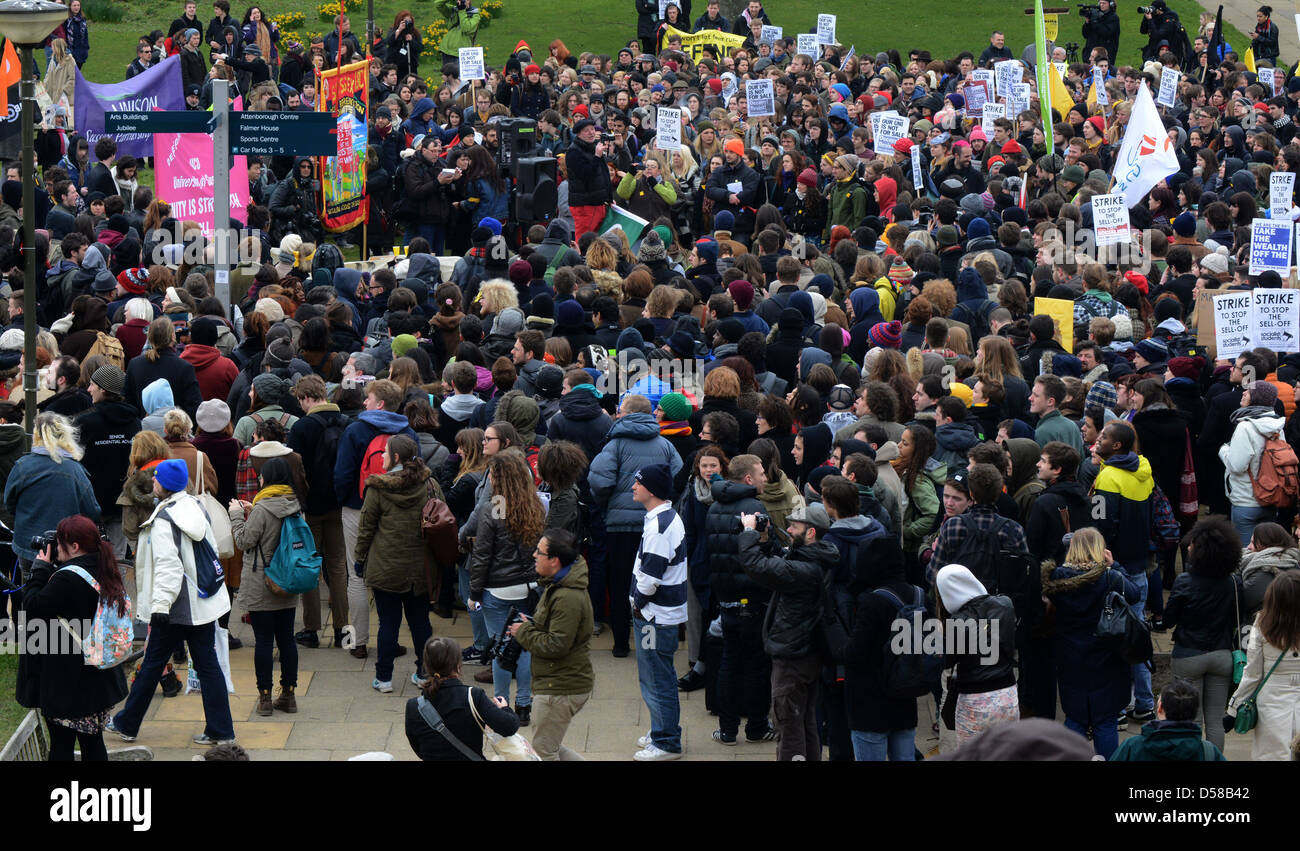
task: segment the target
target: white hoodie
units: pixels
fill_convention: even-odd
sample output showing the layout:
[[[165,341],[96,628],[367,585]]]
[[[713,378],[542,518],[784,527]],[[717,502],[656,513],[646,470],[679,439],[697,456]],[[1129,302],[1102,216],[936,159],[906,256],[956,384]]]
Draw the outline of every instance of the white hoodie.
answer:
[[[1286,420],[1281,416],[1267,415],[1262,417],[1244,418],[1239,420],[1230,441],[1219,448],[1219,457],[1225,468],[1226,486],[1229,499],[1232,506],[1258,508],[1250,476],[1258,475],[1262,451],[1267,438],[1283,430]]]
[[[989,593],[968,568],[959,564],[949,564],[939,570],[936,576],[936,587],[945,609],[950,613],[954,613],[973,599]]]
[[[199,597],[192,542],[205,538],[216,552],[215,541],[210,523],[197,498],[181,492],[174,494],[159,503],[147,521],[141,525],[136,563],[137,600],[135,612],[138,620],[149,621],[154,612],[168,613],[173,623],[185,625],[201,625],[213,622],[230,610],[230,599],[224,584],[212,597]],[[167,514],[182,533],[182,546],[178,549],[172,524],[162,512]]]

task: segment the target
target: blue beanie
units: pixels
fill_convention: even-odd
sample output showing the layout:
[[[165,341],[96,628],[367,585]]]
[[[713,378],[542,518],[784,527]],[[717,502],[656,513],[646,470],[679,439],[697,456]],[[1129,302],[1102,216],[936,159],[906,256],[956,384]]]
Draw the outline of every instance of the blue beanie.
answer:
[[[485,217],[480,222],[480,226],[489,228],[494,236],[499,236],[502,232],[502,223],[491,217]]]
[[[724,209],[718,212],[714,218],[714,230],[731,231],[735,223],[735,216],[729,211]]]
[[[968,239],[972,239],[989,237],[991,232],[989,224],[986,219],[980,217],[972,220],[968,227],[967,233]]]
[[[704,265],[715,265],[717,261],[719,252],[719,247],[717,242],[710,238],[701,238],[695,242],[695,249],[698,257]]]
[[[189,475],[187,466],[184,460],[178,459],[169,459],[161,462],[155,467],[155,479],[166,490],[173,493],[183,491],[189,486]]]

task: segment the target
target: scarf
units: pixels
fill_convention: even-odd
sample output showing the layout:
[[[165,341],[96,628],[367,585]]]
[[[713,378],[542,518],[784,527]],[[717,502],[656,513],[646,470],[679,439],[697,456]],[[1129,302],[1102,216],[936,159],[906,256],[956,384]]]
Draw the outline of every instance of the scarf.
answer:
[[[695,475],[692,479],[696,500],[702,504],[707,505],[711,505],[713,501],[713,496],[711,490],[711,482],[701,478]]]
[[[253,500],[254,505],[263,498],[271,498],[279,496],[291,496],[295,493],[290,485],[279,484],[266,487],[260,490],[256,495]]]

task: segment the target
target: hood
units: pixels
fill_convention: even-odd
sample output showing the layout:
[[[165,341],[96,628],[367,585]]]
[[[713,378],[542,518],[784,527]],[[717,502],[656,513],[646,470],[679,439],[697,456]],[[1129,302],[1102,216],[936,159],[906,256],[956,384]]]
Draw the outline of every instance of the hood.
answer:
[[[402,284],[409,288],[412,282],[408,279],[417,278],[424,282],[441,282],[441,265],[434,256],[424,253],[417,253],[410,257],[407,272],[407,280]],[[417,299],[417,303],[421,303],[423,299]]]
[[[819,348],[809,346],[800,353],[799,368],[799,377],[805,379],[813,366],[817,364],[824,364],[829,366],[833,363],[830,354]]]
[[[640,332],[634,328],[629,327],[623,330],[616,339],[615,351],[631,350],[640,351],[644,351],[644,339]]]
[[[831,527],[831,531],[836,538],[848,542],[855,542],[879,536],[885,533],[884,527],[874,518],[859,514],[834,521]]]
[[[766,481],[761,491],[761,500],[766,504],[793,507],[799,498],[798,491],[788,477],[779,470],[776,478]]]
[[[156,518],[162,511],[166,511],[175,527],[179,529],[194,542],[204,538],[209,525],[206,515],[197,499],[184,493],[176,493],[158,505],[153,516]]]
[[[626,415],[615,421],[607,436],[607,441],[619,437],[624,437],[636,440],[650,440],[659,436],[659,426],[652,414],[638,412]]]
[[[333,273],[344,266],[344,259],[339,249],[333,243],[324,243],[319,245],[312,259],[312,268],[313,272],[320,270],[328,271],[332,277]],[[355,295],[350,295],[349,300],[354,299]]]
[[[711,492],[715,502],[732,503],[745,499],[757,499],[757,490],[754,486],[741,482],[737,482],[724,479],[713,481],[711,487]]]
[[[1161,761],[1197,761],[1203,758],[1201,727],[1196,721],[1178,721],[1156,720],[1142,726],[1141,734],[1145,751],[1149,759]]]
[[[91,329],[103,331],[107,331],[109,327],[107,320],[107,304],[99,298],[92,298],[83,302],[83,312],[74,318],[70,333],[85,329]],[[90,252],[86,252],[89,257]]]
[[[1037,474],[1036,466],[1041,454],[1041,450],[1037,442],[1028,438],[1012,438],[1007,441],[1005,446],[1011,458],[1012,466],[1011,481],[1008,487],[1008,491],[1013,494],[1027,483],[1034,480]]]
[[[549,225],[546,232],[545,241],[556,241],[561,243],[566,247],[572,239],[572,231],[568,223],[561,219],[555,219]]]
[[[496,410],[495,419],[513,424],[525,446],[532,446],[536,441],[536,430],[540,416],[540,409],[536,401],[517,390],[511,390],[501,397]]]
[[[268,497],[258,500],[256,504],[264,507],[268,510],[277,518],[282,519],[297,513],[301,510],[299,502],[294,495],[281,495],[280,496]]]
[[[196,371],[210,366],[221,357],[220,351],[213,346],[191,343],[185,346],[180,355],[181,359],[190,363]]]
[[[840,554],[838,548],[829,541],[818,540],[810,544],[795,547],[791,550],[790,557],[812,562],[821,566],[823,570],[829,572],[837,566],[840,560]]]
[[[360,271],[345,267],[335,269],[332,280],[335,291],[339,298],[354,304],[357,298],[356,293],[357,284],[363,279]]]
[[[899,454],[899,449],[896,441],[889,440],[877,448],[875,459],[878,466],[882,464],[890,462],[897,458]]]
[[[412,122],[423,123],[422,117],[425,112],[436,109],[436,105],[432,98],[426,96],[416,101],[409,114]]]
[[[154,505],[153,487],[154,479],[153,468],[145,470],[139,470],[129,475],[123,486],[123,493],[117,504],[129,505],[152,512]]]
[[[0,454],[11,452],[18,447],[26,445],[26,436],[22,424],[18,423],[0,425]]]
[[[523,311],[515,307],[506,307],[498,314],[493,323],[490,335],[512,337],[523,329],[526,319]]]
[[[161,409],[169,409],[175,406],[172,388],[167,379],[159,378],[147,385],[142,393],[142,405],[147,413],[153,413]]]
[[[381,410],[365,410],[358,416],[358,420],[368,424],[385,434],[397,434],[409,427],[409,422],[406,417],[398,413]]]
[[[1041,495],[1050,494],[1058,495],[1067,502],[1078,503],[1086,502],[1088,495],[1088,489],[1081,483],[1076,480],[1059,481],[1045,488]]]
[[[855,325],[864,324],[868,327],[885,320],[879,309],[880,300],[879,293],[871,286],[859,286],[850,293],[849,299],[853,309]]]
[[[798,310],[792,307],[788,307],[781,311],[778,322],[778,336],[798,340],[802,338],[802,331],[806,324],[803,314]],[[811,304],[808,308],[811,312]]]
[[[1276,415],[1273,409],[1260,406],[1249,406],[1245,408],[1239,408],[1230,415],[1230,421],[1235,422],[1238,427],[1249,427],[1262,437],[1274,434],[1283,429],[1285,425],[1285,418]]]
[[[936,577],[936,587],[945,608],[949,613],[955,613],[972,600],[989,593],[968,568],[959,564],[951,564],[941,568]]]
[[[472,394],[459,395],[455,394],[444,399],[441,406],[441,411],[454,419],[462,422],[468,419],[474,410],[485,402]]]
[[[575,422],[584,422],[598,419],[604,412],[599,402],[590,391],[575,389],[560,398],[559,403],[559,410],[566,419]]]
[[[1300,566],[1300,549],[1294,548],[1270,547],[1256,552],[1243,550],[1241,562],[1241,574],[1244,578],[1256,572],[1262,571],[1275,575],[1281,570],[1293,569]]]
[[[84,270],[91,271],[107,268],[107,260],[103,251],[97,249],[87,250],[80,267]]]
[[[408,509],[421,506],[428,500],[428,488],[426,483],[430,475],[428,468],[422,465],[412,465],[382,474],[371,476],[366,483],[367,488],[374,487],[386,492],[399,509]]]
[[[589,571],[585,560],[580,556],[568,566],[552,577],[539,577],[538,583],[543,586],[554,584],[558,587],[562,587],[579,591],[586,591],[589,586]]]
[[[957,301],[962,302],[983,300],[988,298],[988,291],[978,271],[970,267],[961,270],[958,276],[956,291]]]
[[[937,444],[941,449],[960,453],[964,456],[967,450],[977,444],[979,440],[970,424],[965,422],[953,422],[938,426],[935,433]]]

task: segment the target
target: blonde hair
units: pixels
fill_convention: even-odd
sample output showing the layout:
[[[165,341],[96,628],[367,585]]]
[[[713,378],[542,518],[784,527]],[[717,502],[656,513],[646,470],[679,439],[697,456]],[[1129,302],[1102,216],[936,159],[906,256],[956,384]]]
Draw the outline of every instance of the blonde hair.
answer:
[[[681,145],[678,150],[673,153],[681,156],[683,163],[683,168],[680,173],[671,166],[672,159],[670,158],[670,171],[679,181],[688,175],[697,165],[696,159],[692,148],[686,145]]]
[[[50,458],[57,464],[62,464],[62,453],[79,462],[85,453],[79,442],[78,430],[66,416],[47,412],[38,414],[34,421],[33,434],[33,447],[40,446],[48,449]]]
[[[484,313],[496,314],[508,307],[518,307],[518,295],[514,284],[502,279],[493,279],[483,284],[479,292],[479,299]]]
[[[126,305],[125,312],[128,321],[138,319],[151,320],[153,315],[151,303],[145,298],[141,297],[137,297],[129,300]]]
[[[193,429],[193,422],[185,411],[177,408],[173,408],[166,411],[163,415],[163,427],[165,436],[168,441],[181,441],[190,439]]]
[[[1066,557],[1066,563],[1078,566],[1085,565],[1104,564],[1110,566],[1105,554],[1106,548],[1105,538],[1095,527],[1084,527],[1073,533]]]
[[[165,441],[155,432],[151,430],[143,430],[135,435],[132,441],[130,453],[129,472],[134,472],[138,470],[145,464],[155,460],[164,460],[171,457],[170,450]]]
[[[150,361],[155,362],[160,358],[162,350],[169,350],[173,348],[176,342],[175,328],[170,318],[163,316],[152,321],[147,330],[147,340],[149,347],[145,354]]]

